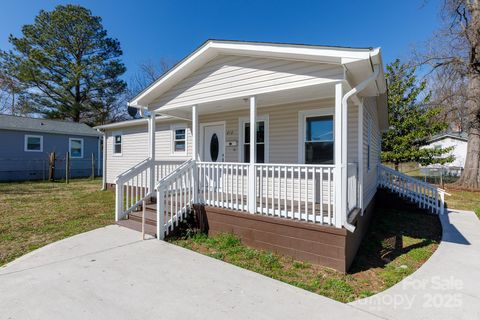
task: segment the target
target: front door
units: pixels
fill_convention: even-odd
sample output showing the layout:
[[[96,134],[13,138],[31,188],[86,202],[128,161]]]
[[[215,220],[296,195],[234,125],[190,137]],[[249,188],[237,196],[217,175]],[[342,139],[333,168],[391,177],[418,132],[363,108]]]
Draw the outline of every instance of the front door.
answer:
[[[203,128],[202,151],[202,160],[206,162],[223,162],[225,158],[225,147],[224,124],[206,125]],[[224,172],[223,171],[223,167],[217,167],[215,168],[211,167],[202,174],[205,180],[203,184],[207,189],[202,192],[222,192],[222,185]]]
[[[224,124],[218,125],[208,125],[204,126],[203,139],[203,153],[202,160],[208,162],[223,162],[225,158],[225,147]]]

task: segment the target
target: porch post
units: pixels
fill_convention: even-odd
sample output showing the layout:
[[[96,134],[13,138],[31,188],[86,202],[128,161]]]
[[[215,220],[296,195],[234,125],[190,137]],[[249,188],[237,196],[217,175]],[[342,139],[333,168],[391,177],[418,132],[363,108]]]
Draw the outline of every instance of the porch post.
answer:
[[[363,215],[363,173],[364,169],[363,165],[364,161],[363,156],[363,113],[364,111],[363,98],[361,102],[358,106],[358,144],[357,148],[358,154],[358,175],[357,179],[358,183],[357,194],[358,206],[361,210],[361,215]]]
[[[192,158],[194,162],[199,161],[198,152],[198,120],[197,105],[192,106]],[[196,163],[193,167],[193,177],[192,181],[193,193],[193,203],[198,203],[198,182],[199,180]]]
[[[107,176],[106,178],[107,172],[107,133],[105,130],[103,133],[103,151],[102,149],[103,154],[102,175],[102,190],[106,190],[107,188]]]
[[[341,192],[342,210],[342,217],[341,221],[342,225],[347,221],[348,210],[347,206],[348,186],[348,100],[342,107],[342,121],[341,130],[342,128],[341,139],[342,152],[341,159],[341,183],[342,188]],[[343,91],[342,93],[342,101],[343,99]]]
[[[255,170],[256,154],[256,117],[256,104],[255,97],[253,96],[249,98],[250,104],[250,155],[248,183],[248,209],[251,214],[256,213],[256,174]]]
[[[197,159],[198,161],[198,119],[197,106],[192,106],[192,159],[196,161]]]
[[[155,139],[156,125],[155,120],[156,116],[154,111],[153,113],[153,110],[148,121],[149,127],[148,125],[149,133],[149,157],[151,162],[150,169],[150,175],[149,192],[153,192],[155,188]]]
[[[342,141],[343,143],[342,134],[342,102],[343,92],[342,83],[337,83],[335,86],[335,103],[334,126],[334,198],[335,226],[341,229],[342,225],[343,208],[344,206],[342,203],[342,183],[343,185],[342,174],[343,169],[342,166]]]

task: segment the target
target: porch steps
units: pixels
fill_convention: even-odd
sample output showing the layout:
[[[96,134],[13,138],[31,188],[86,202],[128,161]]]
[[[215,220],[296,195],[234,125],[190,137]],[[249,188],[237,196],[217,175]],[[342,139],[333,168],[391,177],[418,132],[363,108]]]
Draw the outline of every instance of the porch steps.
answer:
[[[153,203],[146,206],[145,215],[145,233],[156,237],[156,204]],[[142,209],[140,206],[140,210],[132,212],[128,215],[128,219],[121,220],[117,222],[118,225],[141,232],[142,228]]]

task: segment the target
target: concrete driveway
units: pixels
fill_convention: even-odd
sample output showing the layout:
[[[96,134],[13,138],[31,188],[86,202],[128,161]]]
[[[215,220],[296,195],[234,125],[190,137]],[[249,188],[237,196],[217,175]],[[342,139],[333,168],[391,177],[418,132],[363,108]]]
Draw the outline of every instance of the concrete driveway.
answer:
[[[391,288],[372,297],[349,304],[343,304],[263,276],[155,239],[140,241],[140,233],[118,226],[111,226],[95,230],[54,243],[21,257],[0,270],[0,319],[226,319],[453,319],[480,319],[480,222],[473,212],[452,211],[442,217],[443,235],[442,243],[432,257],[416,272]]]
[[[140,241],[140,233],[117,226],[109,226],[66,239],[47,246],[28,254],[0,269],[0,319],[7,319],[219,319],[381,319],[365,311],[358,309],[260,275],[155,239]]]

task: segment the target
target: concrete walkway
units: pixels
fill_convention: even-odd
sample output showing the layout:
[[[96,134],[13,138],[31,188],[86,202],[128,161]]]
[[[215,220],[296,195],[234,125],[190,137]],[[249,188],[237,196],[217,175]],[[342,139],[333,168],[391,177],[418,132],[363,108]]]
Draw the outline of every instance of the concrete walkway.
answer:
[[[480,222],[472,212],[453,211],[441,217],[444,230],[443,240],[438,249],[425,265],[412,275],[397,285],[375,296],[349,304],[343,304],[260,275],[155,239],[139,241],[139,233],[119,226],[110,226],[72,237],[49,245],[24,256],[0,269],[0,319],[226,319],[458,319],[480,319]]]
[[[0,319],[214,319],[382,319],[369,313],[263,276],[155,239],[142,241],[138,232],[117,226],[109,226],[63,240],[37,250],[18,259],[0,270]]]
[[[376,295],[350,304],[388,319],[443,319],[447,320],[456,319],[480,319],[480,221],[473,212],[454,210],[450,210],[449,213],[440,217],[442,223],[443,233],[442,241],[438,249],[426,263],[417,271],[396,285]]]

